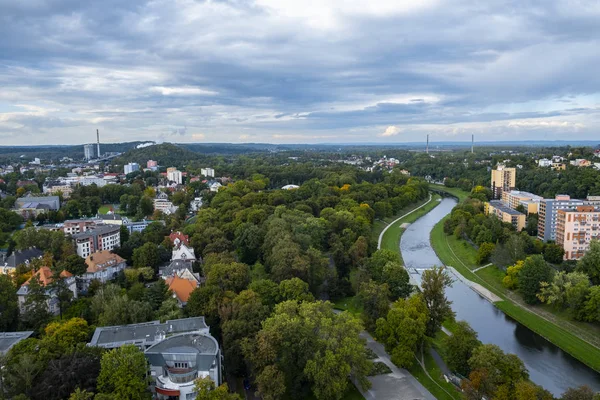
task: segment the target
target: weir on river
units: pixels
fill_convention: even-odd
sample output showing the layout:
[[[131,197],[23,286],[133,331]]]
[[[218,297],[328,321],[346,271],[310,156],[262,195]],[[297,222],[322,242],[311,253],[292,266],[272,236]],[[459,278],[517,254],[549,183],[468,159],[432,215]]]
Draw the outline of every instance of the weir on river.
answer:
[[[587,385],[596,391],[600,391],[600,374],[574,358],[531,330],[507,316],[460,279],[453,277],[454,283],[447,290],[447,297],[453,302],[452,308],[456,314],[456,320],[466,320],[477,333],[481,342],[496,344],[505,352],[515,354],[523,360],[533,382],[545,388],[557,396],[561,395],[567,388]],[[411,278],[420,281],[420,270],[442,264],[430,244],[430,233],[436,223],[449,213],[457,203],[454,199],[445,198],[437,207],[408,227],[402,236],[400,244],[403,259],[407,268],[419,274],[411,274]]]

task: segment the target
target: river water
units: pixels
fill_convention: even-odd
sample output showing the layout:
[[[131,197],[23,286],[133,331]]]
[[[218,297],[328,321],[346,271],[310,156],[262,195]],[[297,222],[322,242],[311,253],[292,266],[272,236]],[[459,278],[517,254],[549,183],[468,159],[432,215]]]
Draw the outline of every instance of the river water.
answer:
[[[561,395],[567,388],[583,385],[587,385],[600,392],[600,374],[591,369],[548,341],[506,315],[458,279],[454,279],[452,287],[447,289],[447,298],[453,302],[452,308],[456,314],[456,320],[466,320],[477,333],[480,341],[498,345],[503,351],[516,354],[523,360],[533,382],[544,387],[556,396]],[[402,236],[400,246],[403,258],[407,268],[423,269],[442,264],[430,244],[430,233],[435,224],[448,214],[457,203],[454,199],[444,198],[437,207],[408,227]],[[418,282],[421,276],[414,276]]]

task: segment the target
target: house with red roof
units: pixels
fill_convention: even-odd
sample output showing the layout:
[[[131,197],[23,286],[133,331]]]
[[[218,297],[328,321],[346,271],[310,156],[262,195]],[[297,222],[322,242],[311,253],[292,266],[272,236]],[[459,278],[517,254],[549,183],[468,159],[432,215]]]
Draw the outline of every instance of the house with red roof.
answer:
[[[26,302],[30,292],[30,285],[33,279],[37,280],[41,286],[45,288],[46,300],[48,311],[54,315],[58,315],[60,311],[58,295],[56,286],[52,284],[55,283],[55,279],[54,274],[50,268],[45,265],[38,270],[24,283],[21,286],[17,292],[19,306],[22,314],[26,314],[28,312]],[[59,274],[58,278],[64,282],[67,289],[73,294],[73,298],[76,299],[77,295],[76,278],[69,272],[64,270]]]

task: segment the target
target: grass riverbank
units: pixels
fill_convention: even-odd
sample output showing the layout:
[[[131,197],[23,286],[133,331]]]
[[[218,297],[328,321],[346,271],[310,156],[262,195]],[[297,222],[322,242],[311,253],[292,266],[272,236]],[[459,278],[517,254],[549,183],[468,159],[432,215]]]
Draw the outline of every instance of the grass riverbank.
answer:
[[[475,263],[476,250],[465,241],[457,239],[451,235],[447,237],[443,231],[444,217],[434,228],[431,233],[431,244],[441,261],[445,264],[453,267],[466,278],[480,284],[503,299],[494,305],[509,316],[551,342],[595,370],[600,372],[600,336],[594,327],[578,325],[560,315],[540,306],[533,307],[525,305],[519,295],[511,292],[502,286],[503,272],[492,266],[474,272],[472,271],[480,266]]]

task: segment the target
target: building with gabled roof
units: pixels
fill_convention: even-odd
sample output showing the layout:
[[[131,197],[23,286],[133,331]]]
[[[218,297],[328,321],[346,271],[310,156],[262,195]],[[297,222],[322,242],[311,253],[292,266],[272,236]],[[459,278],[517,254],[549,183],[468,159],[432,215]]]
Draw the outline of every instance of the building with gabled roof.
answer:
[[[126,268],[126,261],[117,254],[115,254],[108,250],[101,250],[89,255],[85,260],[87,267],[86,273],[80,277],[81,285],[83,289],[87,289],[92,280],[97,280],[103,283],[116,278],[117,274]]]
[[[32,260],[37,259],[42,259],[44,252],[34,247],[27,249],[14,251],[9,257],[3,256],[3,258],[0,262],[0,274],[5,274],[10,275],[15,273],[17,266],[23,264],[28,265]]]
[[[176,247],[177,247],[182,243],[189,247],[189,236],[184,234],[179,231],[175,231],[177,232],[173,232],[169,235],[169,239],[170,239],[172,244]]]
[[[19,332],[0,332],[0,355],[4,355],[15,345],[21,341],[30,337],[34,332],[32,331],[21,331]]]
[[[25,305],[28,295],[30,294],[29,287],[31,280],[35,277],[37,278],[41,286],[46,288],[47,306],[49,312],[54,315],[58,315],[60,311],[57,290],[51,286],[55,279],[54,274],[49,267],[43,266],[33,274],[31,278],[21,285],[17,292],[19,307],[22,314],[28,313]],[[63,270],[59,275],[59,279],[63,279],[69,291],[71,291],[75,300],[77,297],[76,279],[69,271]]]
[[[192,292],[198,287],[199,283],[194,276],[185,272],[183,273],[187,275],[182,276],[176,275],[168,277],[165,281],[168,287],[172,292],[174,297],[178,302],[181,307],[185,306]]]
[[[196,261],[196,257],[194,251],[194,249],[182,243],[176,248],[173,248],[172,255],[172,260],[191,260]]]

